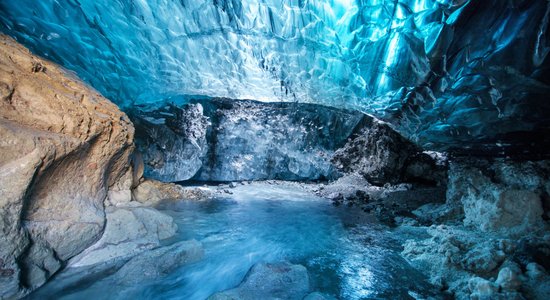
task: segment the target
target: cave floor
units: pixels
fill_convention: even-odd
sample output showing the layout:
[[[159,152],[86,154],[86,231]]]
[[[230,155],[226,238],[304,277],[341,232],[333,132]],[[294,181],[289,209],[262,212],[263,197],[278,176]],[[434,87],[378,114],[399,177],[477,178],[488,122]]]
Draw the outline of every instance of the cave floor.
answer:
[[[326,299],[411,299],[423,297],[443,298],[421,273],[412,267],[401,255],[403,234],[398,234],[358,208],[345,205],[336,206],[329,200],[317,196],[311,190],[313,185],[286,182],[254,182],[225,186],[204,186],[199,188],[212,191],[215,197],[201,201],[186,200],[161,203],[157,208],[173,217],[179,228],[176,236],[163,242],[167,245],[180,241],[194,239],[202,243],[205,253],[203,260],[179,268],[154,280],[134,286],[119,287],[110,275],[117,270],[104,271],[91,277],[89,271],[67,269],[38,291],[30,295],[31,300],[53,295],[59,299],[206,299],[212,294],[238,286],[252,266],[260,262],[275,263],[284,261],[305,266],[309,277],[309,291],[322,293]],[[423,237],[421,232],[413,234]]]

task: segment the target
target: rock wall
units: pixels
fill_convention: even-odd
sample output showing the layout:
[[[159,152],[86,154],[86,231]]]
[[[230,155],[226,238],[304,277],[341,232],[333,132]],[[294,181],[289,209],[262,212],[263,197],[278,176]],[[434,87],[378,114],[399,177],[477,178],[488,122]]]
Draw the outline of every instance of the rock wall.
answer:
[[[0,298],[17,297],[42,284],[69,259],[82,251],[99,239],[105,226],[104,202],[108,196],[110,190],[120,192],[117,197],[131,197],[132,171],[129,162],[133,147],[134,129],[129,119],[113,104],[96,92],[54,64],[37,57],[8,37],[0,35],[0,148],[0,253]]]
[[[405,243],[403,254],[414,265],[425,272],[432,283],[457,299],[547,299],[550,294],[550,236],[548,232],[550,216],[550,161],[518,161],[507,159],[471,158],[453,158],[450,163],[447,192],[447,202],[443,204],[428,204],[412,212],[421,223],[432,224],[427,230],[429,238],[418,240],[410,240]]]

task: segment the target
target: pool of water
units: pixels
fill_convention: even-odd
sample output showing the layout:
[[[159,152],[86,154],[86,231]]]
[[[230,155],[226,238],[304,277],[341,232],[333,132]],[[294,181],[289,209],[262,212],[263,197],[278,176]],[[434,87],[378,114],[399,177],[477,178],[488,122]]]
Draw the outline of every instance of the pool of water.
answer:
[[[230,191],[234,193],[215,200],[199,202],[183,201],[164,204],[158,208],[174,217],[179,227],[177,236],[165,243],[193,239],[203,242],[205,253],[204,259],[194,264],[183,266],[167,276],[156,281],[127,289],[114,286],[108,277],[56,292],[55,299],[205,299],[213,293],[237,286],[251,267],[258,262],[272,262],[287,261],[304,265],[308,270],[312,289],[340,299],[421,299],[428,296],[438,298],[432,286],[426,283],[425,278],[399,255],[400,247],[394,233],[357,209],[332,206],[328,200],[318,198],[294,185],[253,184],[240,186]],[[38,293],[43,299],[44,293]]]

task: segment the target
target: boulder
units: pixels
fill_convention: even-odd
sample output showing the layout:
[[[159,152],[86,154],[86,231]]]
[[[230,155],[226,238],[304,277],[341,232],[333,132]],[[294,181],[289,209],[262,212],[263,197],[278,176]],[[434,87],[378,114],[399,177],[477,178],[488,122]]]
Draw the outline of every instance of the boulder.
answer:
[[[520,272],[519,272],[513,268],[509,267],[502,267],[498,273],[498,277],[495,283],[503,289],[506,290],[510,290],[514,291],[518,289],[521,285],[521,282],[518,277],[519,277]]]
[[[33,288],[40,285],[66,261],[91,245],[101,236],[105,222],[104,203],[111,188],[115,186],[118,191],[131,188],[123,177],[130,167],[129,157],[133,150],[134,129],[128,117],[112,103],[55,64],[35,56],[11,38],[0,35],[0,148],[0,251],[0,298],[19,296],[26,292],[25,287]]]
[[[543,228],[544,224],[543,217],[544,213],[543,202],[547,195],[546,186],[550,179],[550,161],[529,161],[519,162],[500,159],[490,161],[482,159],[463,159],[453,161],[450,166],[449,175],[449,183],[447,191],[447,205],[461,207],[464,213],[464,225],[471,226],[485,232],[494,231],[499,233],[518,236],[534,230]]]
[[[113,264],[120,260],[126,259],[144,251],[155,248],[160,246],[160,241],[172,237],[176,232],[177,226],[171,217],[152,208],[142,207],[133,207],[117,208],[109,207],[106,212],[107,220],[105,230],[100,240],[95,244],[70,261],[70,267],[88,267],[100,264]]]
[[[419,151],[414,145],[395,131],[387,124],[374,119],[367,123],[354,139],[350,140],[345,146],[335,152],[332,158],[333,164],[340,170],[347,173],[354,172],[358,172],[366,178],[370,182],[377,185],[383,185],[388,182],[392,183],[396,183],[401,181],[404,168],[409,157]]]
[[[306,268],[301,265],[294,265],[287,262],[281,262],[279,263],[258,263],[251,268],[241,284],[237,288],[217,293],[208,298],[211,300],[221,300],[238,299],[242,300],[263,299],[292,299],[301,300],[308,294],[310,290],[308,273]]]
[[[172,183],[164,183],[159,181],[147,179],[140,183],[132,192],[133,200],[149,205],[156,205],[163,201],[175,201],[184,199],[187,200],[203,200],[210,197],[209,192],[196,188],[186,188],[180,185]]]
[[[116,283],[123,286],[130,286],[145,282],[149,282],[160,278],[167,275],[179,267],[198,261],[204,257],[204,250],[201,243],[195,240],[179,242],[170,246],[158,248],[153,250],[144,252],[132,258],[120,269],[112,276]]]
[[[478,277],[473,277],[468,282],[468,287],[471,293],[471,299],[495,299],[498,292],[498,286],[492,282],[482,278]]]

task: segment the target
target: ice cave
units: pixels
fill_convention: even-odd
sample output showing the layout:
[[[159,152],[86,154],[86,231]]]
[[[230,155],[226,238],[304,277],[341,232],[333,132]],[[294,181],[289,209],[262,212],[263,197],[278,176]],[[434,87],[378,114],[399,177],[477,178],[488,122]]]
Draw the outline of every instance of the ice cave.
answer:
[[[550,299],[550,1],[539,0],[0,0],[0,299],[142,299],[239,300],[290,299],[303,300],[362,299]]]

